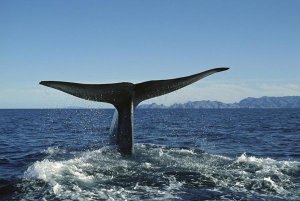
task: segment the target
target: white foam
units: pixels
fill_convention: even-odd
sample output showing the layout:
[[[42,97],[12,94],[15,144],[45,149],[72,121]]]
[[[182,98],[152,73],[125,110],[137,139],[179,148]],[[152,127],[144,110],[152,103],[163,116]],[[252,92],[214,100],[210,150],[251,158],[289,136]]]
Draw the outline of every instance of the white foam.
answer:
[[[135,157],[131,159],[124,159],[113,147],[106,147],[93,151],[86,151],[82,153],[75,158],[62,161],[53,161],[46,159],[42,161],[38,161],[28,168],[24,175],[28,179],[40,179],[49,184],[51,188],[50,192],[60,199],[71,200],[92,200],[96,199],[113,200],[139,200],[145,196],[151,200],[158,200],[179,199],[178,194],[189,181],[184,177],[185,172],[191,173],[195,182],[205,185],[205,181],[215,185],[215,190],[226,188],[239,192],[245,192],[249,190],[259,193],[263,192],[270,193],[275,191],[277,195],[285,196],[289,194],[289,189],[292,185],[290,176],[283,173],[282,169],[291,168],[298,168],[300,164],[296,162],[278,161],[269,158],[265,159],[243,154],[235,160],[226,157],[204,153],[198,153],[192,150],[180,149],[169,149],[157,146],[138,144],[135,148]],[[183,176],[175,176],[182,171]],[[170,170],[171,174],[164,173]]]
[[[265,177],[263,180],[265,184],[267,184],[270,189],[274,190],[278,193],[283,194],[281,193],[286,193],[287,191],[283,188],[280,186],[275,183],[277,182],[275,182],[269,177]]]
[[[51,182],[54,177],[59,174],[59,173],[63,168],[64,166],[62,162],[52,162],[47,159],[44,159],[46,160],[40,162],[40,161],[35,162],[32,166],[31,165],[25,173],[25,178],[36,178],[41,179],[47,182]]]
[[[93,151],[86,151],[76,158],[63,161],[53,161],[46,159],[42,161],[38,161],[28,168],[24,175],[25,179],[33,179],[35,178],[43,180],[51,186],[51,192],[59,198],[63,199],[90,200],[94,197],[107,200],[128,200],[127,196],[134,197],[137,201],[142,194],[139,192],[148,192],[151,194],[164,198],[169,198],[174,197],[172,194],[167,192],[175,188],[180,188],[179,184],[172,180],[165,190],[160,190],[150,186],[144,186],[137,183],[133,189],[125,189],[115,184],[115,186],[107,186],[102,184],[103,182],[112,180],[118,177],[119,174],[126,176],[126,174],[133,174],[127,169],[131,169],[135,166],[145,169],[151,169],[153,165],[149,162],[144,162],[140,164],[135,161],[133,161],[122,158],[120,154],[106,147],[102,149]],[[105,174],[105,172],[111,172],[111,174]]]
[[[270,193],[270,192],[275,191],[277,195],[283,196],[285,199],[287,197],[292,200],[295,199],[289,196],[292,194],[296,194],[297,199],[299,198],[300,194],[294,191],[295,187],[292,176],[285,173],[299,168],[300,163],[295,161],[279,161],[269,158],[258,158],[254,156],[248,156],[244,153],[234,161],[238,168],[240,174],[243,179],[242,182],[237,182],[236,186],[243,189],[243,186],[248,185],[253,190],[257,190]],[[290,193],[289,189],[292,191]]]
[[[53,190],[54,194],[58,195],[61,191],[62,189],[62,188],[60,184],[56,184],[53,186]]]
[[[246,153],[244,153],[239,157],[237,158],[236,162],[245,162],[252,163],[267,164],[273,164],[278,161],[275,160],[270,158],[266,158],[262,159],[263,158],[257,158],[254,156],[247,156]]]
[[[60,147],[54,146],[56,147],[49,147],[45,150],[42,152],[50,155],[54,155],[60,153],[66,153],[66,150],[62,149],[58,148]]]

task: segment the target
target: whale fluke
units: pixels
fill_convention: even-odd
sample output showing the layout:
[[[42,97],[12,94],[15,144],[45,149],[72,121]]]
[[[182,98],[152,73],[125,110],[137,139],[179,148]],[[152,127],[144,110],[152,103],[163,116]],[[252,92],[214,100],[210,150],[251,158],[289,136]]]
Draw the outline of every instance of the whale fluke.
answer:
[[[172,92],[189,85],[203,78],[215,73],[227,70],[230,69],[227,67],[224,67],[220,68],[216,68],[212,69],[196,74],[184,77],[177,78],[173,79],[163,80],[156,80],[148,81],[140,83],[134,85],[135,97],[136,106],[137,105],[141,102],[148,99],[166,94]]]
[[[53,81],[41,81],[40,84],[46,86],[59,90],[72,95],[83,99],[95,101],[99,102],[103,102],[110,103],[116,106],[121,103],[127,98],[131,97],[132,95],[134,83],[122,82],[123,83],[102,84],[85,84],[69,82]]]
[[[164,80],[153,80],[135,84],[129,82],[125,82],[106,84],[85,84],[69,82],[55,81],[41,81],[40,84],[46,86],[56,89],[80,98],[94,101],[110,103],[114,105],[116,109],[111,129],[111,134],[115,144],[117,144],[121,153],[125,155],[131,155],[133,152],[133,118],[134,110],[138,104],[145,100],[155,97],[170,93],[193,83],[205,77],[218,72],[224,71],[230,69],[227,67],[211,69],[194,75],[172,79]]]

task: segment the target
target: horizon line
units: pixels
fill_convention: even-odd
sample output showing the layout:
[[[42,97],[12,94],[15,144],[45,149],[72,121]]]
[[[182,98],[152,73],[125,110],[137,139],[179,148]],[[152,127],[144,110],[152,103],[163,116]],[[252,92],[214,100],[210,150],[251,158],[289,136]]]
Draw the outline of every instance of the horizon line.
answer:
[[[156,102],[149,103],[145,103],[140,105],[137,109],[150,109],[148,108],[140,108],[140,106],[145,105],[150,105],[155,104],[159,106],[164,106],[165,108],[163,109],[177,109],[175,108],[171,108],[172,105],[179,104],[183,105],[184,104],[191,102],[207,101],[212,102],[217,102],[230,105],[231,104],[237,104],[243,100],[246,99],[251,98],[258,99],[266,97],[269,98],[275,98],[294,97],[300,97],[300,96],[294,95],[290,96],[271,96],[251,97],[247,97],[242,99],[238,102],[229,103],[225,103],[221,101],[213,100],[193,100],[195,101],[190,100],[183,103],[176,103],[176,102],[168,106],[164,104],[154,103]],[[27,107],[21,108],[23,107],[7,108],[0,108],[0,110],[26,110],[28,109],[37,110],[46,109],[44,110],[51,109],[111,109],[115,108],[113,106],[109,107],[98,107],[78,106],[73,106],[69,105],[71,106],[57,107]],[[225,109],[223,108],[196,108],[199,109]],[[244,109],[242,108],[224,108],[227,109]],[[259,108],[262,109],[267,109],[266,107],[264,108]],[[258,109],[256,108],[248,108],[251,109]],[[277,108],[279,109],[285,108],[283,107],[281,108]],[[189,109],[187,108],[181,108],[184,109]],[[247,107],[243,108],[246,109],[247,109]],[[195,108],[190,108],[193,109],[197,109]],[[272,108],[275,109],[277,109],[276,108]]]

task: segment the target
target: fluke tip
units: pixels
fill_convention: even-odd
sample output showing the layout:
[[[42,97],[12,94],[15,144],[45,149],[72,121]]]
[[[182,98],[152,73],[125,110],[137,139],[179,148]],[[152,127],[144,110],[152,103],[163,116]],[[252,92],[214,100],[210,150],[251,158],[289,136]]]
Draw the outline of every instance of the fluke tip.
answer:
[[[222,72],[223,71],[230,69],[229,67],[223,67],[219,68]]]

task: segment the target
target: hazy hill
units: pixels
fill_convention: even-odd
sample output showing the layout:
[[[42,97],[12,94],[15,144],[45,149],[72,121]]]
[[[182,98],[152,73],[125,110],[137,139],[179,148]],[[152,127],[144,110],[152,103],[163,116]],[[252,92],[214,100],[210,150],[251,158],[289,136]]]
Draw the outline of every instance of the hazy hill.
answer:
[[[239,102],[239,106],[243,108],[300,108],[300,96],[295,96],[275,97],[271,97],[263,96],[265,97],[257,98],[249,98],[251,97],[242,100]]]
[[[180,108],[199,109],[203,108],[204,109],[213,109],[224,108],[222,109],[231,108],[300,108],[300,96],[296,96],[274,97],[269,97],[265,96],[260,98],[255,98],[249,97],[244,99],[237,103],[225,103],[217,101],[208,101],[210,100],[202,101],[191,101],[182,104],[176,103],[170,106],[159,105],[154,103],[150,104],[146,104],[139,106],[139,108],[146,109],[153,109],[158,108],[156,109],[169,108]]]

